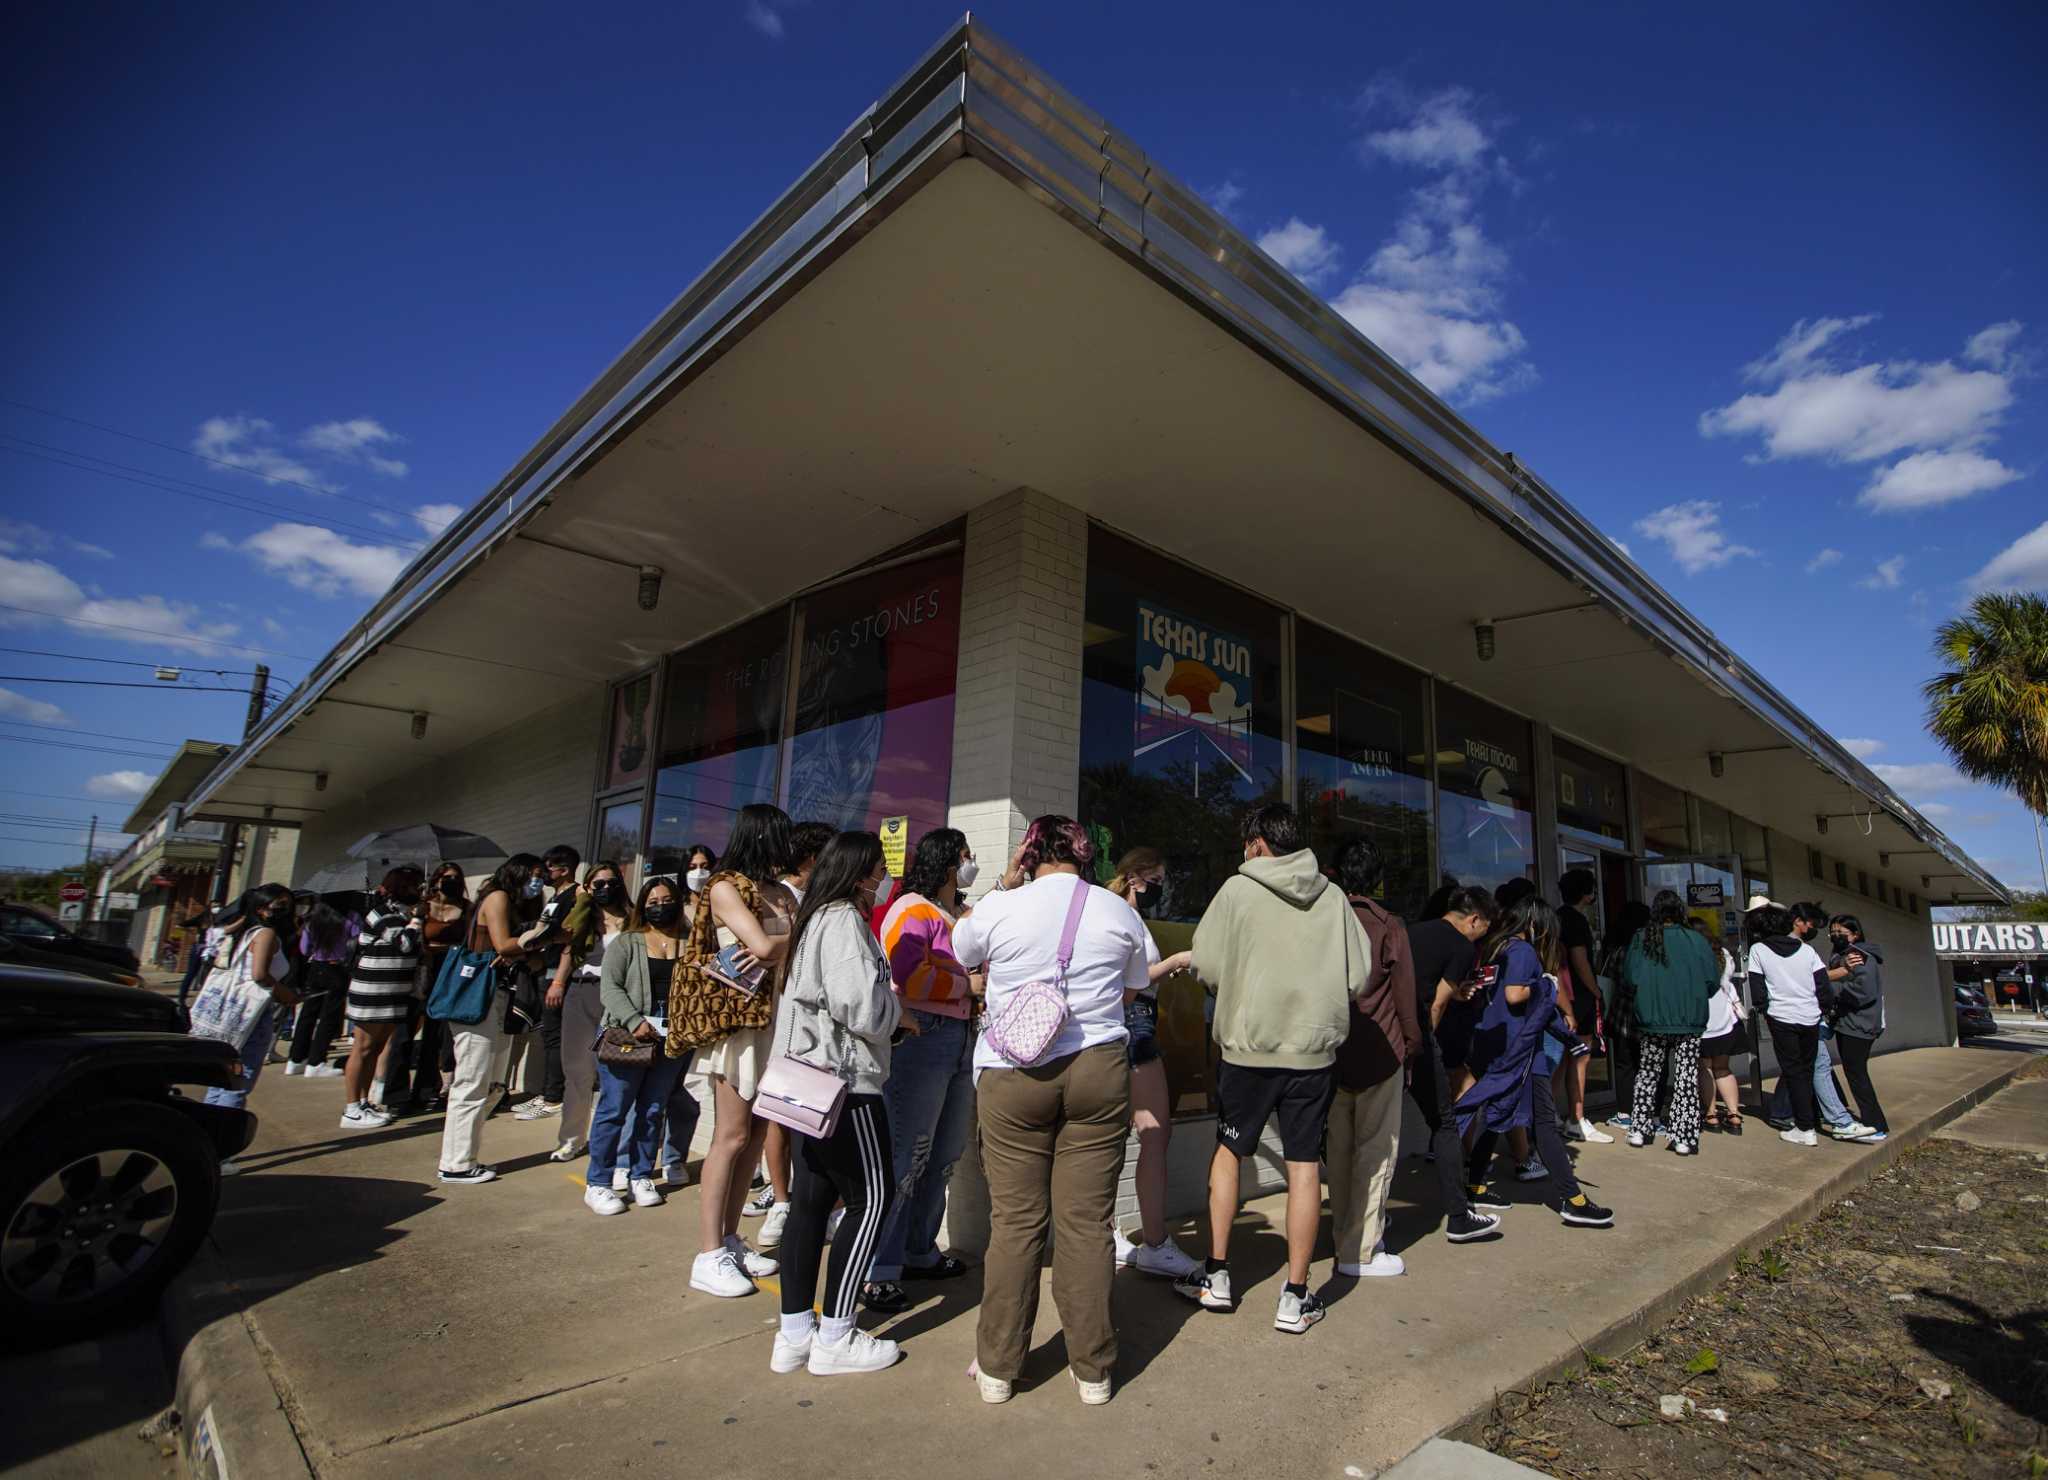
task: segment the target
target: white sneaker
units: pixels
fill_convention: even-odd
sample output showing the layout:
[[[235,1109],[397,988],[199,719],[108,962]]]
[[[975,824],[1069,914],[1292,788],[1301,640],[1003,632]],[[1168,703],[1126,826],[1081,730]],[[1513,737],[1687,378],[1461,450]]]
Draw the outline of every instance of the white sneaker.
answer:
[[[779,1270],[779,1262],[752,1249],[735,1233],[726,1238],[725,1247],[748,1276],[758,1278],[776,1275]]]
[[[286,1077],[299,1077],[305,1075],[307,1067],[306,1063],[295,1061],[286,1063],[285,1072]]]
[[[652,1178],[647,1179],[633,1179],[630,1184],[633,1201],[639,1207],[654,1207],[663,1205],[665,1199]]]
[[[792,1373],[803,1369],[813,1348],[815,1337],[815,1327],[799,1341],[792,1340],[779,1329],[775,1337],[771,1354],[771,1371],[780,1374]]]
[[[392,1118],[388,1113],[366,1104],[349,1104],[338,1123],[341,1129],[360,1130],[381,1128],[390,1124]]]
[[[1112,1224],[1114,1263],[1116,1268],[1120,1270],[1128,1266],[1138,1246],[1129,1239],[1120,1226]]]
[[[692,1288],[723,1298],[733,1298],[755,1293],[756,1287],[742,1269],[730,1249],[722,1249],[711,1253],[699,1253],[693,1260],[690,1284]]]
[[[1081,1402],[1089,1406],[1101,1406],[1110,1402],[1112,1395],[1112,1380],[1107,1378],[1093,1382],[1082,1380],[1074,1373],[1074,1379]]]
[[[1230,1272],[1227,1268],[1209,1273],[1205,1268],[1177,1279],[1173,1283],[1173,1290],[1209,1309],[1227,1313],[1233,1310]]]
[[[1801,1140],[1803,1145],[1810,1148],[1818,1146],[1818,1136],[1816,1131],[1812,1130],[1801,1131]]]
[[[1014,1385],[1012,1381],[994,1377],[981,1373],[977,1362],[970,1365],[969,1374],[976,1381],[981,1400],[987,1404],[1001,1404],[1009,1401],[1013,1395]]]
[[[1581,1118],[1576,1124],[1577,1138],[1592,1144],[1613,1144],[1615,1138],[1600,1130],[1591,1123],[1589,1119]]]
[[[785,1202],[774,1204],[764,1217],[757,1231],[755,1242],[763,1248],[778,1247],[781,1243],[790,1212],[790,1205]]]
[[[900,1347],[893,1341],[877,1338],[855,1328],[840,1344],[829,1343],[817,1336],[811,1344],[807,1364],[809,1373],[818,1376],[879,1371],[894,1365],[901,1356]]]
[[[514,1115],[520,1118],[527,1118],[520,1113],[530,1111],[544,1103],[543,1098],[538,1095],[504,1108],[509,1108]]]
[[[1397,1277],[1405,1274],[1405,1263],[1400,1257],[1381,1251],[1376,1251],[1369,1262],[1358,1264],[1338,1262],[1335,1267],[1336,1273],[1342,1276],[1353,1278],[1384,1277]]]
[[[1779,1132],[1779,1139],[1785,1143],[1797,1146],[1812,1145],[1817,1145],[1817,1136],[1811,1142],[1806,1138],[1814,1136],[1814,1132],[1803,1132],[1794,1128]]]
[[[523,1120],[534,1120],[558,1116],[562,1108],[560,1104],[539,1100],[530,1102],[515,1109],[514,1114],[515,1118]]]
[[[1200,1273],[1204,1267],[1203,1262],[1188,1255],[1170,1236],[1157,1246],[1140,1243],[1135,1245],[1127,1263],[1143,1273],[1169,1279],[1178,1279]]]
[[[1525,1183],[1548,1180],[1550,1173],[1539,1157],[1531,1156],[1528,1160],[1517,1166],[1515,1173],[1516,1181]]]
[[[324,1062],[320,1062],[307,1065],[303,1072],[305,1078],[325,1078],[342,1077],[345,1071],[342,1067]]]
[[[1844,1127],[1827,1126],[1827,1134],[1836,1139],[1848,1141],[1852,1141],[1874,1133],[1873,1128],[1852,1120]]]
[[[628,1168],[622,1167],[615,1167],[612,1173],[611,1185],[614,1192],[625,1193],[630,1189],[630,1173]]]
[[[1651,1139],[1640,1130],[1631,1130],[1627,1137],[1627,1145],[1633,1148],[1640,1149],[1651,1145]]]
[[[601,1216],[621,1215],[627,1210],[626,1205],[616,1193],[607,1188],[595,1186],[587,1186],[582,1200],[595,1213]]]
[[[563,1140],[549,1155],[549,1161],[563,1163],[575,1160],[587,1153],[587,1140]]]

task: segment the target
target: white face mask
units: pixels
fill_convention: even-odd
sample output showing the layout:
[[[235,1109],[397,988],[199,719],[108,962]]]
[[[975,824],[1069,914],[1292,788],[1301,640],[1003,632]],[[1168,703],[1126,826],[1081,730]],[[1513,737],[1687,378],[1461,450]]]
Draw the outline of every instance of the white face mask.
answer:
[[[885,908],[893,895],[896,883],[894,877],[886,874],[874,890],[873,901],[873,908]]]
[[[711,877],[711,871],[702,867],[689,870],[685,876],[687,886],[692,893],[702,893],[709,882]]]
[[[978,866],[975,858],[969,857],[961,860],[956,869],[956,877],[958,888],[965,889],[971,887],[978,876]]]

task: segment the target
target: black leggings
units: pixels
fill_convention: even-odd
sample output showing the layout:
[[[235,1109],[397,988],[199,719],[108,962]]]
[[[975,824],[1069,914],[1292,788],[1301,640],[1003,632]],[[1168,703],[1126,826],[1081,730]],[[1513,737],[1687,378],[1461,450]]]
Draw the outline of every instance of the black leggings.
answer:
[[[849,1095],[833,1135],[822,1140],[792,1132],[793,1161],[790,1211],[780,1248],[782,1313],[792,1315],[812,1310],[819,1265],[824,1256],[825,1229],[835,1201],[844,1201],[845,1214],[828,1260],[822,1312],[826,1318],[854,1318],[861,1288],[873,1263],[880,1233],[895,1194],[889,1122],[883,1098],[878,1095]]]
[[[1577,1181],[1557,1123],[1557,1116],[1549,1074],[1542,1072],[1540,1058],[1529,1074],[1532,1096],[1532,1124],[1529,1128],[1537,1152],[1563,1199],[1567,1200],[1580,1194],[1581,1189]],[[1468,1174],[1473,1185],[1484,1183],[1499,1133],[1482,1130],[1474,1141],[1468,1163]]]
[[[308,961],[304,965],[301,986],[302,997],[293,1027],[289,1056],[291,1062],[303,1064],[324,1060],[333,1039],[338,1035],[347,999],[348,972],[342,963]]]
[[[1443,1113],[1452,1101],[1442,1057],[1433,1035],[1425,1033],[1422,1045],[1412,1059],[1409,1092],[1430,1131],[1430,1145],[1439,1179],[1444,1216],[1448,1219],[1471,1212],[1462,1178],[1464,1153],[1456,1123]]]
[[[1778,1061],[1781,1084],[1788,1085],[1795,1127],[1802,1131],[1816,1131],[1818,1124],[1817,1104],[1814,1083],[1814,1067],[1817,1055],[1819,1024],[1794,1024],[1767,1017],[1770,1035]]]
[[[1859,1121],[1875,1130],[1888,1133],[1888,1123],[1868,1073],[1868,1062],[1875,1040],[1850,1036],[1837,1028],[1833,1041],[1835,1054],[1841,1061],[1845,1076],[1856,1103]]]

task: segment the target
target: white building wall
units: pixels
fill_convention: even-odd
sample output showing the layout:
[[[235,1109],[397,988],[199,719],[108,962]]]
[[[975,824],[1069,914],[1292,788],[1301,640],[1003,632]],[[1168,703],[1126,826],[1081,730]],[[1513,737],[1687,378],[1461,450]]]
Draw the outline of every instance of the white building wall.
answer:
[[[537,852],[563,841],[581,850],[587,842],[604,696],[594,688],[592,693],[520,721],[460,751],[426,759],[409,772],[366,793],[343,797],[323,796],[328,811],[307,823],[297,848],[294,879],[305,877],[343,857],[350,846],[373,831],[426,822],[479,832],[510,852]]]

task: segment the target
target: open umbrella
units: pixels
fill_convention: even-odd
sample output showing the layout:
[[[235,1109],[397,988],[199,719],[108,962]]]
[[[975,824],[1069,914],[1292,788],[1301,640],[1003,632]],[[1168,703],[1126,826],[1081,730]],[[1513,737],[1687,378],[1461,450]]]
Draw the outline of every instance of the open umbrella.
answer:
[[[424,823],[372,833],[351,846],[345,858],[325,868],[298,884],[300,889],[320,893],[373,889],[390,869],[407,863],[428,871],[443,861],[500,860],[509,855],[490,838],[468,831]]]

